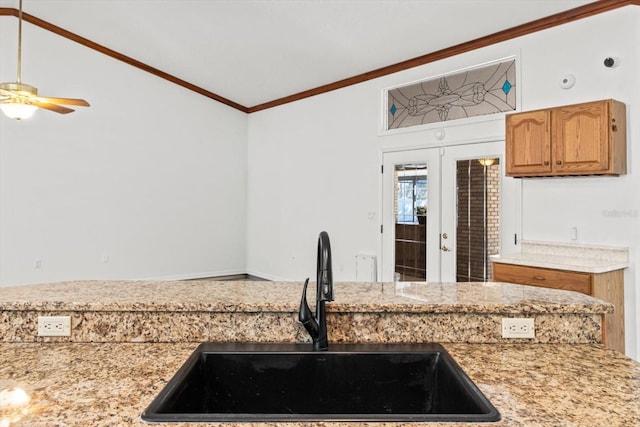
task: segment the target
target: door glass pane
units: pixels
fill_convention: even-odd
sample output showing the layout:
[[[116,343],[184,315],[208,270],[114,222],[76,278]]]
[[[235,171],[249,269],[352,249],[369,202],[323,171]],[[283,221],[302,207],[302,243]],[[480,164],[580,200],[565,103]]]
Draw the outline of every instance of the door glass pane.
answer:
[[[427,168],[425,163],[411,163],[407,164],[396,165],[394,170],[395,204],[394,208],[395,226],[395,279],[403,281],[426,281],[426,245],[427,179]]]
[[[489,256],[499,253],[500,231],[500,222],[499,218],[500,206],[500,167],[498,158],[457,160],[456,171],[457,199],[456,204],[457,213],[456,236],[456,280],[460,282],[489,281],[492,276],[491,267]]]

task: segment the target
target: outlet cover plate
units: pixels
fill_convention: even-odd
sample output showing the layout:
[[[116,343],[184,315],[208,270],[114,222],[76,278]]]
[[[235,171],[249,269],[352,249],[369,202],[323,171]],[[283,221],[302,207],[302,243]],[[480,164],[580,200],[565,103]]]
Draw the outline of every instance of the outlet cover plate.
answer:
[[[71,316],[38,316],[38,336],[45,336],[49,337],[54,336],[71,336]]]
[[[502,338],[535,338],[535,329],[534,318],[502,318]]]

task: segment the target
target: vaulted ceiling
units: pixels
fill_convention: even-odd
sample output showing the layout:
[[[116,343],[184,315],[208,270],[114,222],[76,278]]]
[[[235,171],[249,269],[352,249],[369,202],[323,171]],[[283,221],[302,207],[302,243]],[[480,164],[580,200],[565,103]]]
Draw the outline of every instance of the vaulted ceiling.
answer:
[[[594,0],[83,0],[23,0],[24,12],[87,39],[246,107],[255,107],[286,97],[436,52],[553,15],[591,4]],[[0,8],[18,8],[18,0],[0,0]],[[0,81],[11,80],[11,75],[0,75]],[[0,26],[12,18],[2,16]]]

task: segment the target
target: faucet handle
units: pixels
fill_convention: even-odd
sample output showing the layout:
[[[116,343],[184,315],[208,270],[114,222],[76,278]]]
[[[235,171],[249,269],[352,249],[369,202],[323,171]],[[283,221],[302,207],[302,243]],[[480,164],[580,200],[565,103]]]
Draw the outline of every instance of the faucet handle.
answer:
[[[304,284],[300,306],[299,311],[299,320],[304,326],[313,338],[318,335],[318,324],[307,302],[306,295],[307,287],[309,282],[309,278],[307,278]]]

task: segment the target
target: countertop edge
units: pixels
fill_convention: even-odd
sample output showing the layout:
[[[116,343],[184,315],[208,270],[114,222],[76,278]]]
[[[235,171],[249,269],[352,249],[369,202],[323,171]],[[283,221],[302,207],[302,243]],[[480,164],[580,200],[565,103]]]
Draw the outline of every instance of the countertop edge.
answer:
[[[530,258],[525,258],[519,255],[516,257],[506,255],[508,256],[491,256],[490,260],[495,263],[515,265],[560,270],[598,274],[624,269],[629,267],[629,262],[624,262],[614,263],[603,265],[593,265],[561,263],[556,263],[547,261],[543,261]]]

